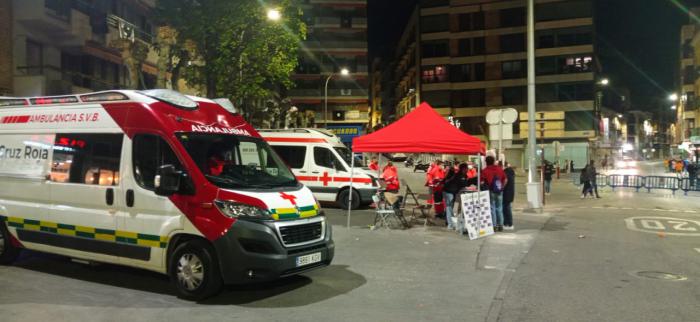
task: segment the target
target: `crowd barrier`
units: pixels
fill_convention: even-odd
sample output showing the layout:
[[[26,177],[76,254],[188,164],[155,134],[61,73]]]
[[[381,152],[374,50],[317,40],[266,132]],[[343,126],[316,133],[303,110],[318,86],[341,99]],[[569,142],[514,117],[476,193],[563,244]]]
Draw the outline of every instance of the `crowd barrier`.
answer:
[[[596,183],[598,187],[611,187],[614,192],[616,188],[634,188],[638,193],[641,189],[645,189],[649,192],[660,189],[667,190],[671,190],[674,195],[677,190],[682,190],[686,196],[691,191],[700,192],[700,178],[684,178],[665,176],[650,176],[628,175],[608,175],[598,174],[596,177]],[[576,173],[571,175],[571,180],[574,185],[581,186],[580,174]]]

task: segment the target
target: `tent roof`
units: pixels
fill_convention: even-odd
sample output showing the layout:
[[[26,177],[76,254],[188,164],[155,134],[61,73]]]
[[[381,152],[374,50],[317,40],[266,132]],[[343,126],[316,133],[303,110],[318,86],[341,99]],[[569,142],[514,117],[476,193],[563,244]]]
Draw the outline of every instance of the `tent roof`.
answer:
[[[479,139],[463,132],[448,122],[428,104],[424,102],[412,111],[393,123],[375,132],[362,136],[354,138],[352,148],[354,152],[423,153],[468,154],[484,153],[484,147]]]

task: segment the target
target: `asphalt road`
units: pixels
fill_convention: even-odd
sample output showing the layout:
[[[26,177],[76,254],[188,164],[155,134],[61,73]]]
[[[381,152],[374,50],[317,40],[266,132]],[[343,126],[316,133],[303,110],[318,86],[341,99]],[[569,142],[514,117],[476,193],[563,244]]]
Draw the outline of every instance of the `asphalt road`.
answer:
[[[406,230],[368,230],[367,225],[374,218],[371,208],[353,212],[352,227],[347,230],[345,211],[329,207],[325,210],[334,227],[337,256],[330,267],[300,276],[262,285],[228,288],[220,296],[201,303],[183,301],[173,296],[165,276],[139,270],[108,265],[92,267],[72,262],[64,257],[28,252],[13,266],[0,267],[0,321],[88,320],[93,321],[300,321],[320,320],[349,321],[698,321],[700,309],[700,197],[675,195],[662,191],[642,192],[602,189],[602,199],[579,199],[579,190],[567,178],[555,182],[544,213],[523,213],[524,189],[519,189],[515,206],[515,230],[472,241],[439,227],[416,227]],[[421,191],[422,174],[414,175],[401,171],[411,186]]]

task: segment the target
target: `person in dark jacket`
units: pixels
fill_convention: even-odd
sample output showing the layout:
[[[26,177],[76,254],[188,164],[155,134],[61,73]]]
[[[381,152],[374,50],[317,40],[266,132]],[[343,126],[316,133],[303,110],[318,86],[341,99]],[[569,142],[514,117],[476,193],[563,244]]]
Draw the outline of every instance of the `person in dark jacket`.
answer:
[[[597,187],[597,181],[596,183],[597,177],[597,170],[595,166],[595,161],[591,159],[588,169],[588,175],[591,185],[591,190],[596,192],[595,193],[595,198],[601,198],[599,195]],[[591,191],[591,196],[593,196],[592,192]]]
[[[587,164],[581,171],[580,177],[580,181],[583,185],[581,199],[583,199],[590,193],[592,197],[594,195],[593,194],[591,182],[589,175],[589,167]]]
[[[553,176],[554,172],[554,168],[551,162],[550,162],[546,160],[544,162],[544,184],[545,192],[546,194],[550,194],[551,190],[551,183]]]
[[[504,226],[504,230],[514,230],[512,208],[512,202],[514,201],[515,187],[515,169],[510,164],[506,162],[506,167],[504,171],[506,175],[507,182],[504,188],[503,195],[503,204]]]
[[[443,200],[445,203],[446,212],[445,210],[447,225],[448,229],[459,229],[458,227],[454,227],[452,219],[454,215],[454,206],[456,197],[459,191],[468,186],[466,174],[468,167],[466,163],[459,164],[458,171],[450,170],[445,178],[443,190],[444,196]]]

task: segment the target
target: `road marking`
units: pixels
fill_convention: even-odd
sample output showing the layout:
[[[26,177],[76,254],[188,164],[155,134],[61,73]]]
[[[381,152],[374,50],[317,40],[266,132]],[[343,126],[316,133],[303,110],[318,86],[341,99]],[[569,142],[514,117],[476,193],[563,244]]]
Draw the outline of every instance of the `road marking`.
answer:
[[[700,236],[700,222],[698,221],[683,219],[669,217],[651,216],[643,216],[639,217],[630,217],[625,219],[625,222],[628,229],[635,231],[657,234],[662,233],[665,235],[682,236]]]

